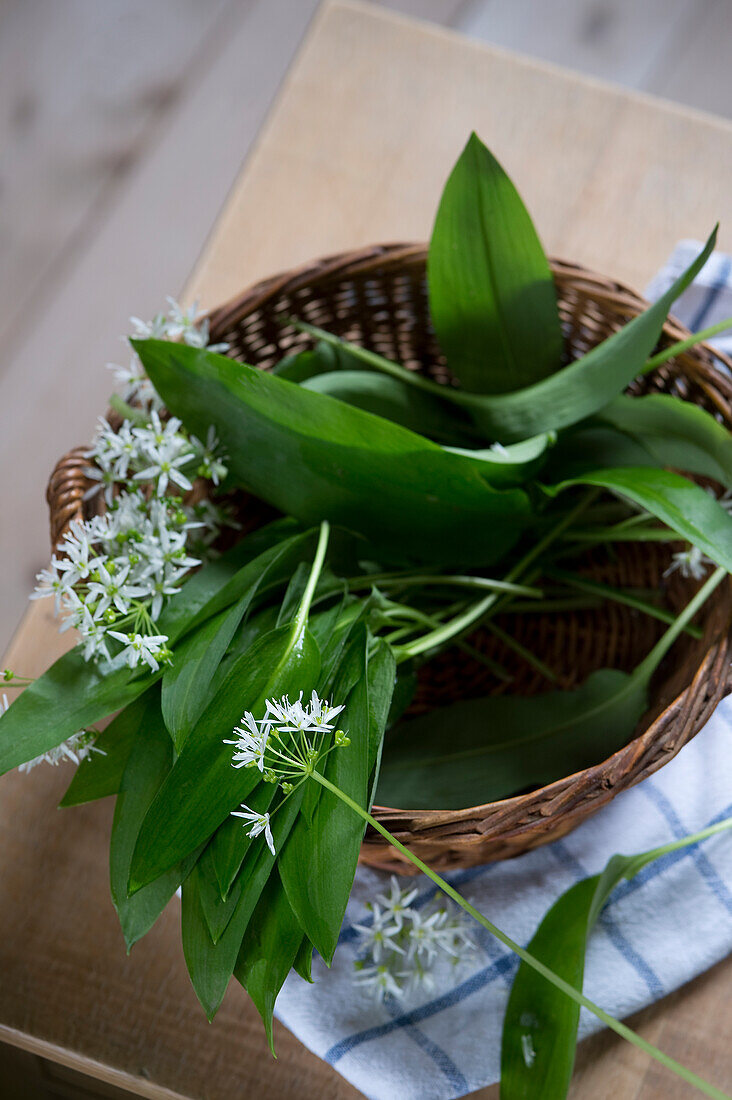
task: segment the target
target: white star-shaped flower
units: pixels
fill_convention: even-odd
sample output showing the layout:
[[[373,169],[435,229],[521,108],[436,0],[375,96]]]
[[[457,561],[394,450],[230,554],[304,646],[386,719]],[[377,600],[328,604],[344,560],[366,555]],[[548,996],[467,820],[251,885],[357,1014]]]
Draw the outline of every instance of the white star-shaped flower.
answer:
[[[260,813],[250,808],[243,803],[241,805],[241,811],[232,811],[232,815],[241,818],[246,823],[250,823],[251,827],[248,831],[247,835],[254,838],[263,833],[267,844],[272,854],[276,854],[270,823],[270,816],[268,812]]]
[[[401,929],[405,913],[409,908],[416,897],[418,892],[417,887],[404,889],[400,887],[397,877],[392,875],[390,881],[390,893],[376,895],[376,900],[384,908],[385,912],[396,924],[397,928]]]
[[[696,546],[690,546],[688,550],[673,553],[673,562],[665,571],[663,575],[668,576],[678,570],[682,577],[697,580],[701,580],[707,573],[709,566],[713,564],[709,558]]]
[[[159,667],[159,660],[162,656],[169,637],[162,635],[141,635],[137,633],[124,633],[110,630],[107,635],[122,643],[124,647],[116,660],[121,664],[126,664],[130,668],[135,668],[141,663],[145,663],[153,671],[157,671]]]
[[[234,728],[234,733],[238,735],[234,740],[225,739],[223,743],[235,746],[235,750],[232,759],[233,766],[237,768],[256,765],[262,773],[264,769],[264,758],[270,726],[266,721],[258,722],[250,712],[246,712],[241,719],[242,726]]]

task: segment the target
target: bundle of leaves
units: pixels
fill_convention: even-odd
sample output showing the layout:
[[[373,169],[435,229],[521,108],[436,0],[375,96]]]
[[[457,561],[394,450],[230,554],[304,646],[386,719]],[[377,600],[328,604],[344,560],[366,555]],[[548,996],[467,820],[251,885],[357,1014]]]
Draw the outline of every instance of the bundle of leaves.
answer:
[[[206,347],[207,336],[178,343],[151,329],[131,342],[155,396],[195,444],[180,443],[181,462],[199,463],[205,438],[221,442],[203,472],[228,470],[220,491],[240,486],[283,514],[205,565],[154,605],[154,660],[137,660],[123,635],[105,652],[71,651],[28,687],[0,720],[0,772],[35,761],[117,712],[81,763],[61,805],[117,795],[110,856],[112,893],[128,946],[145,934],[181,884],[183,949],[196,993],[212,1018],[233,975],[247,988],[271,1033],[274,1000],[291,968],[308,978],[314,948],[327,963],[333,957],[371,803],[456,808],[498,799],[595,764],[626,743],[648,705],[649,683],[658,664],[732,566],[732,522],[722,494],[732,488],[732,445],[728,429],[706,411],[672,396],[629,397],[624,391],[648,367],[670,306],[699,271],[714,246],[715,235],[661,300],[575,362],[564,363],[561,325],[550,268],[530,219],[511,181],[474,135],[446,184],[431,240],[428,269],[431,320],[456,384],[444,387],[396,363],[302,323],[315,345],[265,373]],[[600,668],[576,690],[458,700],[433,714],[399,723],[412,697],[419,664],[501,613],[576,599],[620,599],[668,627],[633,672]],[[588,588],[574,566],[588,544],[615,540],[658,539],[684,543],[674,566],[707,580],[678,616],[658,596]],[[147,440],[138,409],[122,406],[123,429]],[[96,622],[95,581],[86,579],[90,621]],[[315,721],[333,704],[340,729]],[[668,467],[714,482],[715,493]],[[541,655],[521,652],[541,671]]]

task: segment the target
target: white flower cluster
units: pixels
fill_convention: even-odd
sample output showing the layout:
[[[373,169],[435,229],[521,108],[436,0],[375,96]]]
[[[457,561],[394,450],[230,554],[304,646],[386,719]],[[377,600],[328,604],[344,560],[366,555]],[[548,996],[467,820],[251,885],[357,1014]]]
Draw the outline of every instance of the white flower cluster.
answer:
[[[210,430],[205,444],[183,430],[180,419],[171,418],[163,425],[157,411],[153,409],[146,417],[145,425],[135,427],[130,420],[124,420],[116,432],[102,417],[94,444],[85,455],[95,463],[84,472],[95,483],[85,495],[88,499],[103,489],[106,505],[112,505],[117,492],[123,487],[132,488],[143,482],[159,497],[164,496],[170,487],[187,492],[193,488],[191,477],[204,477],[217,486],[228,471],[218,455],[218,443],[214,430]]]
[[[323,700],[313,690],[309,704],[302,705],[302,692],[292,704],[287,696],[277,699],[267,700],[264,719],[257,720],[251,712],[246,712],[241,719],[242,725],[234,728],[235,740],[224,739],[224,743],[233,746],[232,767],[258,768],[265,781],[280,784],[286,798],[310,775],[317,764],[335,748],[347,746],[350,740],[341,730],[336,731],[330,744],[326,747],[326,735],[333,734],[336,719],[345,706],[334,706]],[[270,813],[259,813],[242,802],[240,811],[233,811],[232,815],[240,818],[249,826],[248,835],[253,838],[263,833],[272,854],[276,854],[270,823]]]
[[[86,497],[103,492],[107,512],[88,521],[76,521],[59,543],[49,568],[38,574],[38,585],[31,598],[54,596],[56,613],[65,616],[61,630],[73,627],[81,634],[84,658],[132,668],[144,665],[157,672],[160,662],[170,659],[166,635],[155,628],[166,598],[177,593],[190,570],[200,565],[224,525],[233,525],[226,512],[207,497],[195,505],[188,505],[179,493],[191,491],[196,476],[216,487],[227,474],[213,429],[204,443],[186,432],[178,418],[161,419],[159,400],[137,357],[122,375],[125,401],[134,404],[135,419],[125,419],[116,431],[102,418],[92,447],[85,454],[92,462],[85,473],[93,483]],[[172,299],[169,316],[160,315],[148,324],[132,318],[136,336],[179,339],[198,347],[208,346],[208,322],[196,323],[197,306],[185,312]]]
[[[361,956],[355,963],[355,983],[369,989],[380,1001],[389,996],[399,998],[419,988],[433,990],[435,983],[434,971],[440,960],[456,965],[476,949],[467,931],[467,923],[459,912],[451,913],[446,907],[432,908],[424,915],[414,904],[418,892],[416,888],[402,889],[396,877],[392,875],[390,893],[377,895],[375,903],[369,903],[370,919],[368,923],[353,925],[358,934]]]
[[[134,339],[164,339],[180,341],[192,347],[205,348],[210,351],[222,353],[229,349],[227,343],[209,344],[209,320],[200,317],[198,302],[194,302],[187,310],[182,307],[172,298],[168,297],[169,310],[167,314],[159,313],[149,323],[137,317],[130,318]],[[110,363],[109,367],[114,373],[120,387],[123,400],[146,411],[159,410],[162,404],[152,384],[146,375],[138,356],[133,354],[129,366],[125,367]]]
[[[104,754],[102,750],[95,747],[94,742],[98,735],[96,730],[83,730],[74,734],[58,746],[20,765],[17,770],[22,773],[28,773],[39,764],[45,763],[55,766],[62,762],[69,761],[77,765],[93,752]],[[0,700],[0,717],[8,710],[9,704],[7,695],[3,694]]]

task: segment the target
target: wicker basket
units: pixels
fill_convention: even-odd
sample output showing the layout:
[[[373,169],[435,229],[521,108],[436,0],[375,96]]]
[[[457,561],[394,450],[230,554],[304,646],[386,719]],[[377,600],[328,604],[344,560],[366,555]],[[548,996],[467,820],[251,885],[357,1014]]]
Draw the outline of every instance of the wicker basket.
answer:
[[[728,578],[701,613],[702,640],[680,639],[656,674],[652,688],[653,705],[628,745],[602,763],[547,786],[502,801],[456,811],[376,809],[375,814],[400,839],[436,868],[461,867],[511,857],[564,835],[617,794],[662,767],[700,730],[718,703],[732,687],[730,679],[732,606],[732,582]],[[289,316],[300,317],[449,384],[451,379],[438,350],[429,319],[425,279],[425,245],[387,245],[342,254],[266,280],[210,314],[212,340],[230,342],[230,355],[266,370],[309,340],[282,321]],[[563,688],[576,686],[598,667],[634,668],[660,635],[660,624],[621,605],[609,603],[598,609],[515,617],[502,625],[551,667]],[[567,360],[578,357],[640,312],[648,303],[625,287],[573,264],[552,261],[564,329]],[[670,392],[700,405],[732,427],[732,362],[702,345],[672,361],[635,385],[633,392]],[[672,549],[666,543],[627,544],[615,554],[588,552],[584,567],[589,576],[624,587],[664,588],[671,607],[682,607],[696,586],[675,574],[664,580]],[[485,695],[506,689],[482,663],[452,649],[424,666],[412,712],[417,713],[460,697]],[[47,490],[54,546],[71,520],[84,514],[83,495],[89,484],[84,475],[83,447],[75,449],[57,464]],[[547,689],[544,679],[486,632],[477,631],[471,643],[509,668],[514,678],[509,690],[529,695]],[[410,869],[376,833],[366,834],[361,859],[376,867],[408,873]],[[689,335],[677,322],[667,322],[660,347]],[[241,505],[251,520],[257,515],[256,503],[242,494]]]

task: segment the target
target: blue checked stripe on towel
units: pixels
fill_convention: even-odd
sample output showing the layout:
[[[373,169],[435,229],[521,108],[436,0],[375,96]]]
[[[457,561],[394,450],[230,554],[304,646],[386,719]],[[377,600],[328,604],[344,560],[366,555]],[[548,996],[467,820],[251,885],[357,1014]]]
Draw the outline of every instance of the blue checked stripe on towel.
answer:
[[[469,961],[437,972],[437,988],[405,1000],[377,1004],[368,990],[353,986],[353,965],[358,955],[358,939],[352,925],[369,920],[365,904],[386,886],[386,877],[363,867],[357,875],[334,963],[330,972],[316,959],[312,987],[291,974],[276,1006],[279,1019],[310,1049],[332,1065],[370,1100],[451,1100],[498,1080],[502,1016],[518,962],[505,948],[477,927],[473,933],[479,948]],[[705,729],[663,770],[620,796],[565,839],[515,860],[452,873],[447,878],[518,942],[527,943],[546,909],[574,882],[601,869],[614,851],[631,855],[693,832],[732,814],[732,759],[729,751],[732,697],[721,704]],[[732,948],[732,836],[723,833],[698,846],[664,856],[615,891],[593,934],[588,952],[585,990],[593,1000],[621,1018],[664,996],[726,956]],[[732,314],[732,257],[716,252],[676,307],[675,314],[695,331]],[[701,247],[697,242],[681,242],[649,288],[649,297],[658,297]],[[418,878],[418,904],[426,906],[435,894],[429,880]],[[582,1036],[595,1030],[598,1022],[583,1010],[580,1026]],[[732,353],[732,335],[717,341],[722,349]]]

